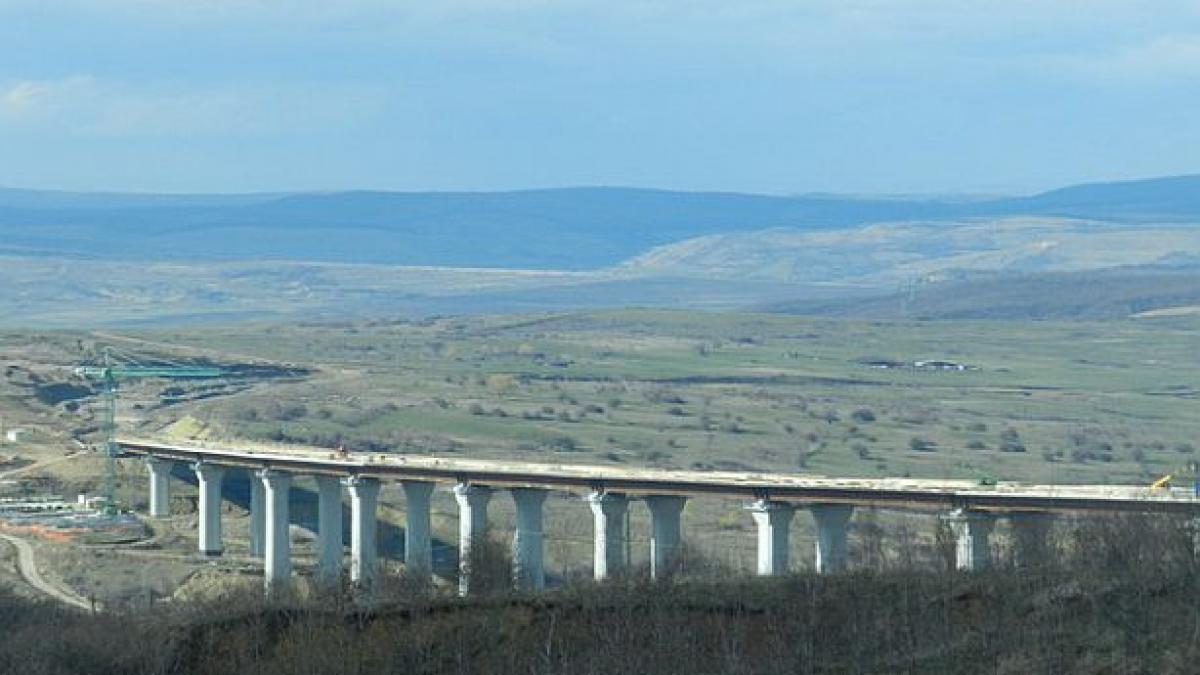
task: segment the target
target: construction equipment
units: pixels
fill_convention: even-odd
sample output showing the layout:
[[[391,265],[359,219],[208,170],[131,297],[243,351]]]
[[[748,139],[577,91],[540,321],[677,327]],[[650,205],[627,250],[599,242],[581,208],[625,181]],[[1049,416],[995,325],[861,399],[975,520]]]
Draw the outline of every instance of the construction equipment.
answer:
[[[104,418],[101,429],[104,436],[105,472],[103,497],[105,513],[114,513],[118,510],[115,497],[116,467],[115,462],[120,450],[116,441],[116,415],[118,388],[118,381],[124,379],[151,378],[185,379],[221,377],[227,375],[226,371],[218,367],[181,365],[169,363],[157,363],[152,365],[114,364],[111,348],[104,348],[101,365],[81,365],[74,370],[77,376],[100,381],[102,388],[100,394],[104,404]]]
[[[1152,491],[1170,487],[1170,481],[1175,477],[1171,474],[1166,474],[1155,481],[1151,484],[1150,489]]]

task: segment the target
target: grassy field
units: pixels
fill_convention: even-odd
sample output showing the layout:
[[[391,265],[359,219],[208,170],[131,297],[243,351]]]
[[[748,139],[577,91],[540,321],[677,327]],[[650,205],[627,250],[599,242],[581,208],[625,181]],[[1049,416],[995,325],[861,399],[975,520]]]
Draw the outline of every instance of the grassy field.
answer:
[[[216,328],[146,334],[146,339],[303,364],[320,370],[314,377],[237,397],[201,402],[188,411],[213,435],[304,441],[366,449],[442,452],[574,462],[646,464],[686,468],[739,468],[861,476],[995,477],[1009,480],[1143,483],[1166,473],[1187,473],[1200,433],[1200,353],[1195,348],[1197,321],[1184,319],[1092,323],[978,322],[877,323],[744,314],[711,314],[659,311],[615,311],[598,313],[331,325]],[[969,370],[871,366],[870,362],[905,364],[931,360],[954,362]]]

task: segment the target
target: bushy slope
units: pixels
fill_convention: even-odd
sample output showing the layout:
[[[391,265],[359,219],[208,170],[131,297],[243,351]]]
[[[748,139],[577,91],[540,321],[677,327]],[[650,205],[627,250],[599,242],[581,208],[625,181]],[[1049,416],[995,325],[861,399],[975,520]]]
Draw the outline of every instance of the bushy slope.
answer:
[[[974,575],[934,569],[854,573],[831,577],[800,575],[783,579],[620,583],[525,596],[506,594],[462,600],[413,594],[364,610],[335,595],[315,602],[262,606],[255,598],[257,588],[243,588],[237,601],[144,610],[117,616],[89,616],[37,605],[0,592],[0,672],[47,675],[89,672],[135,674],[311,673],[316,674],[563,673],[669,675],[791,675],[811,673],[996,673],[1000,674],[1193,673],[1200,655],[1194,603],[1200,587],[1188,528],[1129,520],[1085,528],[1053,565],[1026,565]]]
[[[1080,272],[1008,275],[958,282],[917,285],[900,292],[871,298],[830,302],[805,300],[772,304],[765,307],[768,311],[802,314],[879,318],[960,319],[1102,319],[1123,318],[1166,310],[1176,310],[1181,313],[1200,313],[1200,269],[1180,270],[1127,269]]]

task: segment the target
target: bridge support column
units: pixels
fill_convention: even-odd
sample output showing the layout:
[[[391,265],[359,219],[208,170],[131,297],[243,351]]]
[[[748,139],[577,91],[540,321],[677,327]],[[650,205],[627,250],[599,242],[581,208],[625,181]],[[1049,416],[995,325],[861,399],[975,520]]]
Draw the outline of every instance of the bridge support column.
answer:
[[[815,569],[820,574],[837,572],[845,570],[847,559],[848,524],[853,513],[853,507],[849,505],[835,504],[815,504],[810,507],[817,529]]]
[[[405,561],[408,572],[415,575],[419,574],[425,576],[431,575],[433,567],[432,556],[431,521],[431,498],[435,483],[420,481],[403,481],[402,485],[406,498],[405,551]]]
[[[625,569],[626,560],[625,549],[627,538],[625,530],[625,522],[628,511],[628,500],[625,495],[616,493],[594,492],[586,497],[594,517],[594,578],[600,581]]]
[[[686,497],[676,496],[657,495],[644,497],[651,514],[651,578],[660,579],[669,576],[678,564],[681,551],[681,514],[686,502]]]
[[[789,504],[760,500],[747,507],[757,527],[757,575],[768,576],[786,573],[789,567],[789,542],[790,526],[796,508]]]
[[[990,536],[994,526],[995,518],[989,514],[969,511],[964,509],[957,509],[947,517],[956,539],[956,551],[955,564],[957,569],[968,571],[979,571],[987,569],[991,564]]]
[[[471,551],[474,544],[486,536],[487,524],[487,509],[492,493],[491,489],[483,486],[460,483],[453,489],[459,508],[459,595],[464,596],[469,595],[472,572]]]
[[[290,580],[291,570],[289,524],[289,496],[292,479],[289,473],[266,469],[258,473],[264,490],[265,512],[264,583],[267,594],[277,593],[286,589]]]
[[[1050,562],[1054,555],[1055,542],[1053,536],[1053,529],[1055,514],[1048,512],[1039,513],[1014,514],[1009,517],[1009,522],[1012,527],[1013,541],[1015,545],[1016,561],[1019,566],[1026,568],[1042,566]]]
[[[318,490],[318,578],[326,584],[337,582],[341,578],[343,551],[342,489],[341,481],[334,476],[316,476]]]
[[[376,513],[380,483],[376,478],[354,476],[346,480],[351,499],[351,562],[350,577],[352,582],[361,586],[369,586],[375,579],[378,571],[377,550],[377,517]]]
[[[543,505],[548,493],[544,489],[517,488],[510,490],[516,509],[516,524],[512,546],[513,560],[512,574],[514,587],[521,590],[540,589],[544,587],[544,569],[543,562],[544,550]]]
[[[197,477],[199,486],[199,516],[198,520],[199,530],[199,552],[207,556],[220,556],[222,551],[221,512],[222,491],[221,486],[225,471],[223,467],[205,462],[197,462],[191,466]]]
[[[175,462],[152,456],[147,456],[145,461],[149,476],[150,489],[149,504],[149,516],[156,518],[165,518],[170,516],[170,475]]]
[[[250,478],[251,492],[250,496],[249,551],[252,556],[261,557],[265,552],[265,540],[266,518],[265,491],[264,484],[260,477],[252,472]]]

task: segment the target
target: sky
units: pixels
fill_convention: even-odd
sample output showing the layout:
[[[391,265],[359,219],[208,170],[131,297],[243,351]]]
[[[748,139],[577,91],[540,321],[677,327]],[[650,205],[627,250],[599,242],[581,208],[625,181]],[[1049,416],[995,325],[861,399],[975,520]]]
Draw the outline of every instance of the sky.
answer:
[[[364,189],[417,190],[493,190],[582,185],[613,185],[774,193],[1023,193],[1080,182],[1200,172],[1200,0],[741,0],[729,1],[571,0],[0,0],[0,186],[94,191],[221,192]]]

